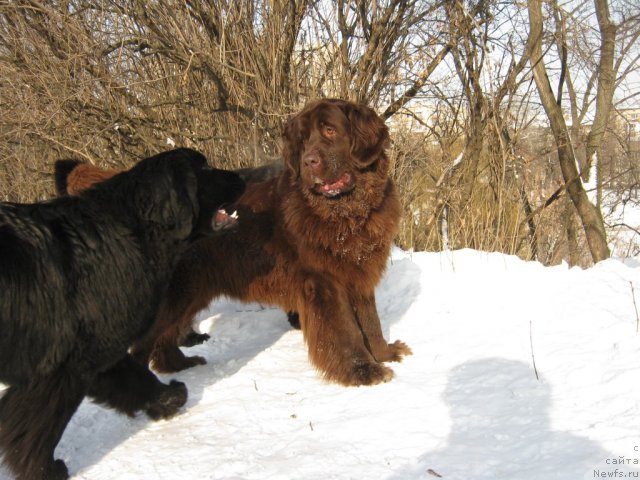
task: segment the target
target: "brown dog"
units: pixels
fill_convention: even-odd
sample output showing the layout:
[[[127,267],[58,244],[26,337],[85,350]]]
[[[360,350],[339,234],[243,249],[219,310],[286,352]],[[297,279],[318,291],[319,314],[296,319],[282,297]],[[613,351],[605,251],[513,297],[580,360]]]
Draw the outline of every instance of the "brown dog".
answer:
[[[300,323],[309,351],[310,360],[326,379],[346,385],[370,385],[390,380],[394,373],[381,362],[398,361],[412,352],[403,342],[387,343],[383,336],[375,302],[374,290],[383,274],[401,214],[401,206],[393,184],[388,175],[389,162],[384,150],[389,142],[388,129],[375,112],[367,107],[340,100],[319,100],[307,106],[289,121],[284,132],[285,172],[274,178],[260,183],[249,183],[237,206],[240,219],[238,230],[231,235],[203,240],[192,245],[179,262],[154,327],[145,338],[132,347],[134,355],[143,362],[149,360],[157,371],[175,371],[206,362],[201,357],[185,357],[178,346],[191,325],[193,317],[216,297],[224,295],[244,301],[278,305],[286,311],[298,311]]]

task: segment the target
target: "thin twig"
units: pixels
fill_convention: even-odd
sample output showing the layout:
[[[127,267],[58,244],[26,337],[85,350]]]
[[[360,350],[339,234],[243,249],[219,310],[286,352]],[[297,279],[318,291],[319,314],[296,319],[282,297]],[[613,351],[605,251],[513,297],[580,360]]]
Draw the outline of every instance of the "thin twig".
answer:
[[[611,228],[624,227],[632,231],[636,234],[640,235],[640,230],[629,225],[623,222],[624,223],[608,224],[606,225]]]
[[[635,293],[633,283],[632,281],[629,281],[631,288],[632,297],[636,316],[636,330],[637,334],[640,329],[640,317],[638,313],[638,309],[635,297]]]
[[[532,321],[530,321],[530,342],[532,361],[535,374],[537,380],[539,380],[539,377],[536,365],[532,338]]]

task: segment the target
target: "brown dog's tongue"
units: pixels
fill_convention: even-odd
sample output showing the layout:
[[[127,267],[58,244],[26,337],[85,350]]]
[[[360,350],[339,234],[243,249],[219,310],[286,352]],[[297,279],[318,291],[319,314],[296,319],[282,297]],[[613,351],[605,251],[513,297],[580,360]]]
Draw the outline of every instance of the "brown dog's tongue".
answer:
[[[340,191],[344,189],[348,183],[350,181],[351,177],[349,173],[345,173],[340,177],[333,183],[329,184],[324,184],[317,186],[318,190],[322,192],[334,191]]]

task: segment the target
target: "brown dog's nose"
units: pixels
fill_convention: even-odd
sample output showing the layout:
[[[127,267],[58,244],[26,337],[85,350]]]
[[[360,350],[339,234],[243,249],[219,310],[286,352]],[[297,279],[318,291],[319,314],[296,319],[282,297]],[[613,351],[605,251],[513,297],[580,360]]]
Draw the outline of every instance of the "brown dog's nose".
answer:
[[[321,160],[319,155],[317,151],[313,150],[304,154],[303,159],[304,164],[308,167],[315,168],[319,165]]]

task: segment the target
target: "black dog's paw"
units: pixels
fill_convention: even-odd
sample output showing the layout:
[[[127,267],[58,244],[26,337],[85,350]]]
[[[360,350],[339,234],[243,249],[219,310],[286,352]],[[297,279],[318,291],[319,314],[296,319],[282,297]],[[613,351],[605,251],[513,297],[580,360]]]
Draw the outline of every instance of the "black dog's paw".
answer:
[[[184,338],[181,343],[181,346],[190,347],[204,343],[210,339],[210,335],[206,334],[202,334],[198,333],[193,330],[191,330]]]
[[[155,401],[146,408],[147,415],[154,420],[165,419],[169,418],[175,415],[182,406],[186,403],[188,396],[188,392],[184,383],[174,380],[172,380],[169,385],[165,387]]]
[[[301,330],[301,326],[298,312],[293,311],[289,311],[288,313],[287,311],[287,318],[291,326],[295,329]]]
[[[42,480],[68,480],[69,476],[67,467],[64,461],[58,459],[52,462],[48,467],[44,469],[42,476]]]

